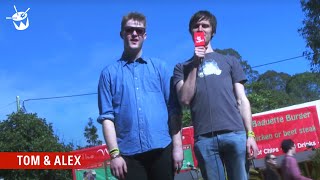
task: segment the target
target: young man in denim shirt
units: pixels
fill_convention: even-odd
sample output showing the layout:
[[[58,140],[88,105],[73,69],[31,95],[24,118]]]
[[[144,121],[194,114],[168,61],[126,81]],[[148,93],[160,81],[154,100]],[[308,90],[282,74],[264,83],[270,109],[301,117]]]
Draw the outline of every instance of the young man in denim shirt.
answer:
[[[104,136],[111,156],[110,168],[113,175],[120,179],[135,180],[169,180],[174,178],[174,174],[173,170],[181,168],[182,164],[183,156],[182,144],[179,124],[174,128],[170,129],[169,125],[178,121],[169,121],[169,117],[173,119],[179,116],[180,112],[179,107],[179,103],[174,103],[174,95],[170,93],[170,73],[165,63],[156,59],[144,57],[142,55],[142,45],[147,36],[146,31],[146,19],[144,15],[133,12],[123,17],[121,25],[121,30],[120,35],[124,43],[124,50],[121,58],[116,62],[108,66],[102,71],[99,82],[98,91],[98,102],[100,115],[97,120],[102,124]],[[172,137],[169,134],[171,129]]]

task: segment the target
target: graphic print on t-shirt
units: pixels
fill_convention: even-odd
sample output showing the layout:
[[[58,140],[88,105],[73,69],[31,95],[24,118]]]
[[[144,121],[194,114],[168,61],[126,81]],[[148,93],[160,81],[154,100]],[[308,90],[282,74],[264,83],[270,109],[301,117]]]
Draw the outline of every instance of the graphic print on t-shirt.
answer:
[[[201,64],[200,69],[198,72],[198,76],[201,77],[202,77],[214,74],[216,75],[220,75],[222,71],[221,70],[218,66],[217,62],[213,59],[210,59],[205,61]]]

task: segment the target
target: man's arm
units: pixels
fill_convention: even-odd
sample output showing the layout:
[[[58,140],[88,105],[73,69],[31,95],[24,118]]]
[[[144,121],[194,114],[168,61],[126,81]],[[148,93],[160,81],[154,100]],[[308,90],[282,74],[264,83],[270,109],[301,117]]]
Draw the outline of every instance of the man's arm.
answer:
[[[288,157],[287,160],[288,161],[289,173],[291,173],[294,180],[312,180],[312,179],[302,176],[296,160],[296,159],[292,157]]]
[[[103,132],[104,138],[107,144],[107,146],[109,150],[109,152],[113,149],[118,148],[116,137],[115,127],[113,122],[110,120],[105,120],[102,122]],[[110,164],[110,168],[114,176],[120,179],[125,179],[125,173],[127,173],[127,168],[126,163],[122,157],[121,156],[116,158],[111,159]]]
[[[185,80],[181,80],[178,82],[176,82],[176,92],[177,90],[179,100],[182,105],[189,106],[194,96],[196,89],[196,81],[198,69],[201,63],[201,62],[205,55],[206,49],[205,47],[195,47],[195,53],[192,59],[190,60],[192,60],[189,65],[192,67],[190,67],[190,71],[188,74],[186,79]],[[183,72],[176,72],[178,73],[183,74]]]
[[[113,149],[118,148],[115,128],[113,120],[114,120],[114,112],[112,104],[112,94],[110,89],[111,81],[110,77],[107,70],[102,72],[99,80],[98,89],[98,102],[99,112],[100,116],[98,118],[98,122],[102,124],[102,128],[104,136],[105,141],[106,141],[109,152]],[[127,167],[125,162],[123,158],[121,156],[116,158],[112,158],[110,164],[111,171],[113,175],[120,179],[124,179],[124,176],[127,171]]]
[[[235,83],[234,86],[236,97],[237,102],[239,110],[245,126],[245,128],[247,132],[252,131],[252,117],[250,103],[246,96],[244,88],[244,85],[240,83]],[[255,137],[249,136],[247,140],[247,152],[249,156],[249,158],[257,157],[258,153],[258,148],[254,138]],[[253,152],[250,151],[252,150]]]
[[[183,155],[182,138],[181,134],[182,124],[182,119],[181,121],[182,114],[181,107],[178,100],[176,91],[175,90],[173,81],[173,77],[171,77],[170,80],[170,94],[168,102],[169,122],[169,129],[171,137],[172,137],[173,149],[172,153],[174,170],[178,172],[179,173],[183,163]]]
[[[194,96],[196,87],[195,85],[196,81],[197,71],[197,67],[195,66],[193,66],[191,71],[188,75],[184,83],[184,80],[179,81],[176,86],[176,90],[178,95],[179,100],[182,105],[189,106]]]
[[[169,126],[173,144],[173,149],[172,153],[174,166],[174,169],[178,174],[183,164],[184,155],[183,154],[183,150],[182,137],[181,130],[182,126],[181,117],[180,115],[172,115],[170,118],[170,126]]]

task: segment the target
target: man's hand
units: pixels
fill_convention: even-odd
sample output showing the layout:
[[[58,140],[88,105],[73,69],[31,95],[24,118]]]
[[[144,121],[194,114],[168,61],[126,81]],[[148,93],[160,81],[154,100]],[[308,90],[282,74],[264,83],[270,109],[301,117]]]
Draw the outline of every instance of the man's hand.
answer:
[[[125,161],[121,156],[116,158],[115,158],[110,161],[110,167],[112,175],[119,179],[125,179],[125,175],[127,172],[127,166]]]
[[[183,163],[183,158],[184,158],[182,146],[173,146],[173,150],[172,154],[173,158],[173,162],[174,172],[175,170],[178,174],[179,173],[182,167]]]
[[[255,137],[248,137],[247,142],[246,144],[247,148],[248,159],[252,159],[257,157],[259,150],[254,138]]]
[[[193,57],[194,64],[198,65],[201,64],[202,59],[205,57],[206,47],[202,46],[198,46],[200,47],[195,47],[194,52],[194,59]]]
[[[198,46],[200,47],[195,47],[195,56],[199,58],[204,58],[206,50],[206,47],[202,46]]]

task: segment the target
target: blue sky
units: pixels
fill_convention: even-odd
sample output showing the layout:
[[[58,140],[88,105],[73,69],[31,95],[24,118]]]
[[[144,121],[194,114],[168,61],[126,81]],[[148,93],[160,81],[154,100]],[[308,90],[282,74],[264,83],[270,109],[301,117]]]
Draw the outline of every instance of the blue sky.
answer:
[[[115,62],[122,52],[123,46],[119,34],[121,17],[131,11],[143,12],[147,18],[147,39],[144,45],[144,55],[160,58],[167,62],[172,69],[176,63],[186,60],[193,54],[193,43],[188,30],[189,19],[196,11],[206,9],[216,15],[218,23],[216,36],[212,40],[213,47],[221,49],[232,48],[238,51],[242,57],[252,66],[263,64],[301,55],[305,48],[305,42],[296,30],[302,26],[303,15],[299,1],[284,0],[279,2],[275,0],[265,1],[244,0],[240,2],[235,0],[214,1],[198,0],[178,0],[174,2],[157,0],[136,2],[128,0],[110,2],[101,0],[85,1],[68,0],[64,1],[45,0],[41,1],[31,0],[1,0],[0,7],[0,120],[6,119],[6,115],[16,110],[14,102],[17,95],[23,100],[37,98],[89,93],[95,93],[100,72],[108,64]],[[81,145],[85,144],[83,132],[89,117],[96,119],[98,114],[96,95],[79,97],[25,102],[26,112],[35,112],[41,117],[52,123],[56,134],[64,141]],[[309,63],[304,57],[295,60],[262,67],[254,69],[261,73],[271,70],[293,74],[309,71]],[[15,12],[13,5],[17,7],[18,11],[24,11],[29,8],[28,15],[30,25],[25,31],[16,31],[11,20],[6,20],[7,16],[12,16]],[[99,130],[99,135],[102,140],[101,126],[95,122]]]

